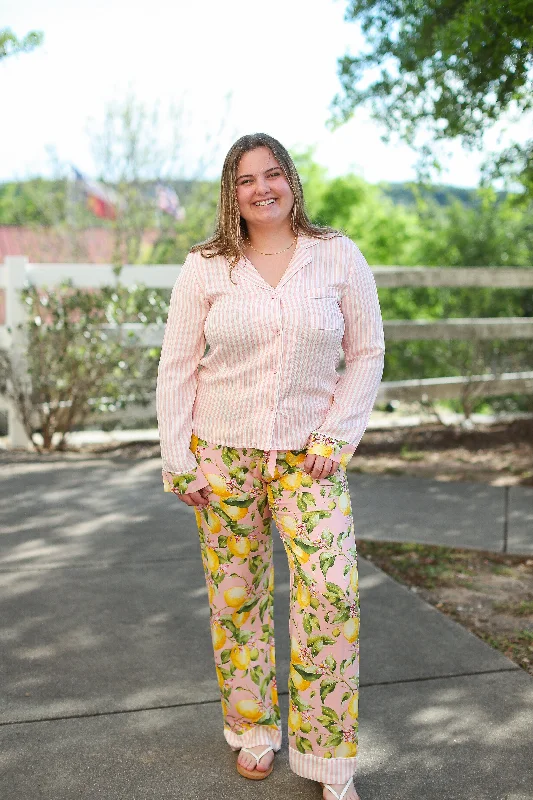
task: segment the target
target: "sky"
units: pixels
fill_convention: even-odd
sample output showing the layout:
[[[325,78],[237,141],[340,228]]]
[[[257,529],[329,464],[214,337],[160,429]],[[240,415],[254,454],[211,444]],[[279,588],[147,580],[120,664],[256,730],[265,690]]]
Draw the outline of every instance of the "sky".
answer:
[[[358,25],[344,21],[346,0],[271,0],[267,3],[254,3],[249,0],[206,0],[202,2],[158,0],[69,0],[1,0],[2,27],[9,27],[20,37],[32,29],[44,31],[44,44],[32,53],[15,56],[0,62],[0,86],[3,113],[0,123],[0,181],[54,174],[50,152],[54,151],[60,163],[72,163],[93,178],[98,170],[88,132],[101,130],[105,108],[130,94],[149,108],[158,107],[162,116],[156,135],[164,143],[169,127],[164,118],[172,105],[182,105],[186,122],[181,172],[184,178],[198,175],[198,164],[205,163],[204,177],[218,179],[226,151],[239,136],[261,130],[279,139],[289,149],[315,147],[315,159],[326,168],[329,178],[353,172],[372,182],[413,180],[416,155],[405,144],[393,139],[388,145],[379,139],[384,130],[371,120],[368,109],[359,109],[352,120],[333,133],[326,126],[333,98],[340,89],[336,61],[345,54],[356,55],[366,48]],[[527,138],[532,118],[505,122],[485,135],[485,151],[468,153],[456,143],[446,146],[445,169],[437,181],[465,187],[477,186],[484,153]]]

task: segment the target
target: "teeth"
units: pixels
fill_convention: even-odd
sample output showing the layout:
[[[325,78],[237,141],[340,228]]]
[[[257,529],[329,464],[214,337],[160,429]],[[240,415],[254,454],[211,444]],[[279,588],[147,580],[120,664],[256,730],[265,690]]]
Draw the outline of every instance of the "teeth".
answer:
[[[261,206],[270,204],[275,202],[274,198],[266,201],[260,201],[254,204],[260,206]]]

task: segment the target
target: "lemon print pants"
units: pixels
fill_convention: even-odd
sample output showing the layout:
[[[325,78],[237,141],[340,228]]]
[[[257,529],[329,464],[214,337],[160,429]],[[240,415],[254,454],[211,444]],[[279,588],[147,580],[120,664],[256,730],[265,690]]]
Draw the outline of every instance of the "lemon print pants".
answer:
[[[284,544],[290,570],[290,608],[289,631],[291,646],[288,728],[289,759],[291,768],[299,776],[330,783],[346,782],[355,772],[358,740],[359,634],[359,595],[357,556],[346,470],[341,465],[331,477],[315,480],[302,467],[307,451],[266,451],[250,448],[236,448],[206,442],[193,434],[190,447],[210,485],[209,506],[195,510],[210,607],[210,621],[216,671],[221,697],[225,738],[234,751],[243,746],[270,745],[277,751],[281,748],[282,736],[276,670],[273,613],[274,574],[271,524],[272,518]]]

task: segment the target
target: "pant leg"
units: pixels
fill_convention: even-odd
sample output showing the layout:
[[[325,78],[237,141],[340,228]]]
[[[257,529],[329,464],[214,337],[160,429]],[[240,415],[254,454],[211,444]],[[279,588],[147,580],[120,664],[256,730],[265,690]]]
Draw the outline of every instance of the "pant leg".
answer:
[[[290,569],[290,619],[291,659],[289,683],[289,762],[292,770],[300,776],[328,783],[346,782],[355,772],[358,743],[359,625],[359,597],[357,556],[349,490],[345,470],[342,466],[330,477],[316,480],[301,468],[306,451],[290,452],[278,452],[277,470],[268,486],[268,498],[275,522],[286,550]]]
[[[274,573],[271,528],[271,514],[266,495],[266,486],[257,471],[262,451],[249,448],[233,448],[206,442],[196,437],[192,449],[200,467],[210,483],[209,505],[204,509],[195,511],[210,606],[210,621],[217,677],[220,690],[226,740],[235,751],[243,746],[271,745],[276,752],[281,748],[282,736],[276,682],[273,614]]]

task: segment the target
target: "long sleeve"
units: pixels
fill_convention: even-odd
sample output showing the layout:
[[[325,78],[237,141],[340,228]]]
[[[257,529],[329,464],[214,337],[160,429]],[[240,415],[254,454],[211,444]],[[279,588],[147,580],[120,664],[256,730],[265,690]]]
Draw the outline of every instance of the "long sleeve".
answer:
[[[192,433],[192,411],[197,391],[198,365],[205,351],[204,323],[209,307],[195,272],[195,261],[194,254],[189,253],[181,269],[172,291],[158,369],[156,389],[156,406],[161,449],[164,491],[193,492],[209,484],[199,467],[191,447]]]
[[[373,274],[358,246],[351,242],[350,270],[345,290],[341,299],[341,308],[345,322],[345,329],[342,343],[346,366],[335,387],[332,404],[322,425],[311,433],[306,447],[307,453],[316,454],[335,460],[346,466],[356,449],[365,431],[377,394],[383,373],[385,348],[383,326],[377,290]]]

